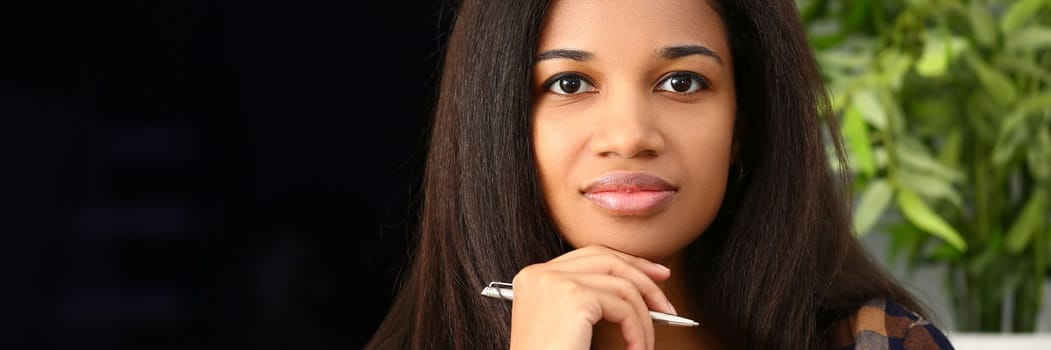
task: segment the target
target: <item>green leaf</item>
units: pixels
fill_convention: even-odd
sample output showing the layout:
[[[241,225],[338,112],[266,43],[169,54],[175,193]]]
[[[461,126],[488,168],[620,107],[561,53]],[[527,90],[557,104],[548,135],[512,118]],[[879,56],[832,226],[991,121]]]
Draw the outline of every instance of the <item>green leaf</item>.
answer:
[[[1037,12],[1045,0],[1022,0],[1013,4],[1005,13],[1001,19],[1000,26],[1001,31],[1006,34],[1010,34],[1020,27]]]
[[[994,60],[996,66],[1003,69],[1008,70],[1048,82],[1051,82],[1051,71],[1047,70],[1047,67],[1044,67],[1032,61],[1019,58],[1013,55],[1003,54],[997,54]]]
[[[826,48],[834,46],[842,42],[845,36],[838,20],[834,19],[820,19],[811,21],[807,29],[808,41],[816,48]]]
[[[1027,160],[1030,173],[1032,174],[1033,178],[1042,181],[1047,181],[1051,180],[1051,131],[1045,128],[1041,128],[1037,133],[1035,140],[1030,145],[1027,156]]]
[[[830,91],[829,91],[832,113],[836,114],[845,113],[845,109],[849,106],[849,94],[845,92],[849,90],[850,83],[846,81],[848,79],[842,79],[840,80],[833,80],[829,83],[830,87]]]
[[[872,152],[875,163],[877,168],[880,169],[886,168],[888,163],[889,159],[887,151],[884,147],[875,147]]]
[[[967,108],[962,111],[968,120],[968,129],[976,135],[977,141],[986,144],[995,142],[997,138],[997,125],[993,124],[989,117],[990,115],[999,116],[1002,109],[998,110],[1000,108],[990,95],[978,92],[973,92],[964,102]]]
[[[904,134],[907,129],[908,125],[907,121],[899,103],[900,99],[889,89],[880,89],[875,91],[887,118],[888,126],[893,126],[894,130],[892,131],[898,134]]]
[[[963,200],[959,192],[954,189],[950,182],[942,178],[926,174],[914,172],[907,169],[899,169],[896,174],[900,184],[910,189],[925,199],[930,201],[939,200],[944,200],[950,203],[960,210],[963,210]]]
[[[1016,108],[1022,113],[1034,113],[1051,107],[1051,91],[1045,91],[1026,96],[1019,101]]]
[[[1030,26],[1011,35],[1006,38],[1005,46],[1009,49],[1030,50],[1034,50],[1047,47],[1051,47],[1051,28],[1044,26]]]
[[[818,6],[814,6],[820,3],[819,1],[813,0],[796,0],[795,3],[800,14],[804,21],[810,19],[814,11],[818,9]]]
[[[918,74],[927,77],[936,77],[944,74],[949,64],[949,53],[947,47],[947,42],[942,38],[934,37],[930,37],[925,43],[923,52],[915,67]]]
[[[887,49],[879,53],[879,65],[880,69],[879,80],[884,84],[896,92],[901,89],[902,81],[913,64],[912,58],[908,55],[893,49]]]
[[[1026,118],[1034,113],[1051,107],[1051,90],[1039,93],[1029,95],[1019,101],[1014,108],[1003,118],[1001,122],[992,154],[992,160],[995,166],[1003,166],[1007,164],[1015,154],[1016,150],[1025,142],[1028,137],[1029,126],[1026,123]]]
[[[958,102],[949,98],[937,97],[932,96],[912,101],[908,104],[908,116],[910,120],[916,122],[916,127],[923,127],[922,131],[931,135],[940,136],[948,129],[955,127],[959,125],[960,117]]]
[[[867,233],[871,228],[875,224],[890,202],[893,195],[893,190],[889,183],[883,179],[879,179],[872,182],[868,187],[861,195],[858,206],[854,214],[853,220],[855,228],[856,235],[861,236]]]
[[[1006,235],[1006,242],[1005,246],[1007,251],[1013,254],[1017,254],[1021,252],[1028,246],[1030,241],[1037,230],[1041,230],[1042,226],[1042,222],[1046,219],[1047,215],[1045,208],[1045,204],[1047,196],[1043,190],[1039,189],[1032,193],[1021,212],[1012,224]]]
[[[949,168],[959,167],[960,163],[960,160],[962,148],[962,131],[958,128],[953,128],[945,137],[944,141],[940,149],[937,157],[939,162]]]
[[[903,137],[897,144],[896,155],[904,166],[919,172],[930,174],[951,182],[957,182],[963,180],[963,175],[960,171],[950,168],[935,160],[930,154],[925,145],[921,142],[913,138]]]
[[[847,141],[853,156],[857,162],[858,165],[866,176],[873,176],[876,171],[875,163],[871,151],[871,144],[868,135],[868,130],[860,113],[855,107],[849,107],[844,115],[843,124],[843,134]]]
[[[986,7],[981,4],[976,0],[971,0],[969,4],[968,13],[968,18],[973,32],[978,43],[984,46],[990,46],[996,40],[997,28],[995,28],[994,20]]]
[[[932,260],[951,262],[957,262],[963,260],[963,252],[948,244],[942,243],[930,251],[927,255],[927,259]]]
[[[927,33],[925,35],[924,49],[920,58],[916,63],[916,70],[919,75],[927,77],[937,77],[945,74],[950,62],[956,55],[967,47],[966,41],[961,38],[942,34]]]
[[[908,3],[910,7],[919,8],[927,7],[930,0],[907,0],[907,4]]]
[[[987,92],[998,102],[1002,105],[1009,106],[1017,99],[1018,95],[1017,91],[1010,79],[1001,72],[990,67],[975,55],[965,55],[970,66],[976,74],[979,80]]]
[[[864,21],[869,17],[869,0],[856,0],[848,2],[850,9],[848,13],[847,20],[848,27],[853,31],[862,26]]]
[[[861,90],[854,93],[852,101],[854,106],[869,123],[878,130],[884,130],[887,125],[887,117],[886,112],[876,95],[873,91],[867,89]]]
[[[991,158],[994,165],[1002,167],[1008,163],[1014,155],[1016,150],[1023,142],[1026,137],[1025,121],[1026,113],[1023,107],[1020,105],[1003,118],[992,152]]]
[[[857,69],[865,67],[871,61],[871,57],[866,53],[860,53],[843,50],[830,50],[821,52],[816,55],[818,61],[822,66],[846,69]]]
[[[960,234],[956,230],[937,214],[913,192],[906,188],[899,188],[897,197],[899,206],[906,218],[918,227],[940,238],[954,247],[961,251],[966,251],[967,245]]]

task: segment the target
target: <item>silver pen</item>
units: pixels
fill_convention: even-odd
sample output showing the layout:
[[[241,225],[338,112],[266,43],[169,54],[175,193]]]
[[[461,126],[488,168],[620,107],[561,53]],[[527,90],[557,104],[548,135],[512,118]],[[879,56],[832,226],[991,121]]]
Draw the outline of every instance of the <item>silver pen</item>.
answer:
[[[687,318],[660,312],[652,311],[648,311],[655,325],[663,325],[689,327],[697,326],[700,324]],[[506,300],[510,301],[513,300],[513,289],[512,284],[500,282],[492,282],[482,290],[481,295],[488,297]]]

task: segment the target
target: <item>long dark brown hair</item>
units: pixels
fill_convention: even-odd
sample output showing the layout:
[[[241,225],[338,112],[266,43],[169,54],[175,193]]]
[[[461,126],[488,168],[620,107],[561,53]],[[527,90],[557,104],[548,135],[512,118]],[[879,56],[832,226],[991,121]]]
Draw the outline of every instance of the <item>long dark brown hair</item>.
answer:
[[[869,298],[885,297],[921,313],[921,305],[871,260],[851,233],[846,176],[830,172],[825,145],[832,143],[842,164],[843,150],[825,92],[793,0],[713,1],[712,5],[723,18],[735,69],[740,150],[720,212],[705,233],[687,249],[691,259],[690,274],[708,326],[714,328],[730,348],[821,348],[834,321],[847,316]],[[549,0],[466,1],[456,4],[456,17],[446,48],[424,174],[418,245],[390,311],[367,347],[371,349],[506,349],[509,345],[511,303],[479,296],[480,289],[490,281],[511,279],[522,267],[551,259],[567,250],[543,203],[531,142],[531,71],[541,23]]]

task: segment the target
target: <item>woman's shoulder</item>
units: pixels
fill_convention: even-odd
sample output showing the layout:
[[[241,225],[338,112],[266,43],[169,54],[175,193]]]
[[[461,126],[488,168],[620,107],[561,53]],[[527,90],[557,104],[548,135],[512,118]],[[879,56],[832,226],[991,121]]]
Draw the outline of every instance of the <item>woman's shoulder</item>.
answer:
[[[838,321],[834,324],[829,341],[830,349],[954,349],[942,331],[918,314],[891,300],[880,298],[868,301],[849,316]]]

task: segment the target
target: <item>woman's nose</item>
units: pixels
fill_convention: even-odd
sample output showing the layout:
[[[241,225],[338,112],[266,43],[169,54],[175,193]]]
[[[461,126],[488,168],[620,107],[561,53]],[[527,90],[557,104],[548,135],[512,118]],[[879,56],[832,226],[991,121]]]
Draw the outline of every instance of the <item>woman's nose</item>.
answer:
[[[619,157],[624,158],[647,157],[653,157],[663,153],[665,145],[664,140],[658,127],[657,112],[647,94],[640,92],[632,92],[615,95],[604,96],[597,123],[595,124],[589,147],[594,154],[604,157]]]

